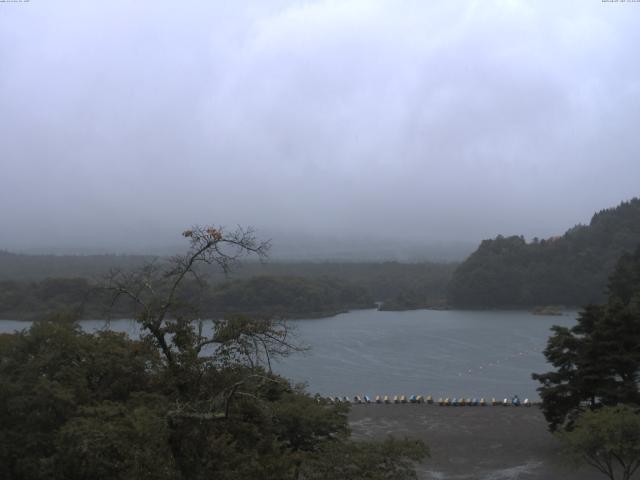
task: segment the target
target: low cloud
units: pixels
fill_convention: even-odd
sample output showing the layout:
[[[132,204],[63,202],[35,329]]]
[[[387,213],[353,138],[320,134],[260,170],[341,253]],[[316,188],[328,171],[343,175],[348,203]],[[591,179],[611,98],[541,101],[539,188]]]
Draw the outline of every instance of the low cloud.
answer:
[[[589,219],[592,212],[638,194],[640,82],[637,54],[639,5],[592,2],[434,2],[402,1],[195,2],[36,2],[0,5],[0,121],[1,141],[0,166],[0,246],[128,245],[172,243],[173,233],[192,223],[252,224],[266,231],[349,238],[353,236],[414,241],[476,240],[502,233],[547,236]]]

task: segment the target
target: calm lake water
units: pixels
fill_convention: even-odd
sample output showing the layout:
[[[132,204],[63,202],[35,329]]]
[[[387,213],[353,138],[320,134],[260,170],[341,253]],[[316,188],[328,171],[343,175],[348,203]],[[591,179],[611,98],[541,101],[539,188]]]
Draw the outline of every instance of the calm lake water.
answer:
[[[572,326],[575,322],[576,314],[551,317],[533,315],[527,312],[513,311],[444,311],[424,310],[401,312],[383,312],[375,310],[359,310],[323,319],[291,321],[298,341],[308,346],[309,351],[295,354],[278,362],[274,368],[280,373],[298,382],[306,382],[310,391],[325,395],[430,394],[434,396],[503,397],[518,394],[522,398],[538,399],[536,391],[538,384],[531,379],[531,372],[546,372],[549,368],[542,353],[553,324]],[[138,331],[134,323],[127,320],[117,320],[110,323],[112,329],[136,335]],[[8,332],[28,327],[28,322],[0,321],[0,332]],[[104,328],[105,321],[82,321],[83,328],[89,332]]]

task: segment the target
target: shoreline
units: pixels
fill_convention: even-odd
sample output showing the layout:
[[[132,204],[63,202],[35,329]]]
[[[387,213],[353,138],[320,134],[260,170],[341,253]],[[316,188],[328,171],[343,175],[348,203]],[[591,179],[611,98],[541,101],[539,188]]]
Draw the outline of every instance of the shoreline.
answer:
[[[559,443],[547,429],[547,425],[539,407],[508,407],[446,408],[435,405],[406,404],[370,405],[356,405],[351,406],[349,420],[354,439],[369,440],[379,440],[388,436],[416,438],[422,439],[430,449],[431,456],[417,466],[418,480],[547,480],[551,479],[576,480],[600,480],[602,475],[587,468],[577,470],[567,465],[559,452]]]

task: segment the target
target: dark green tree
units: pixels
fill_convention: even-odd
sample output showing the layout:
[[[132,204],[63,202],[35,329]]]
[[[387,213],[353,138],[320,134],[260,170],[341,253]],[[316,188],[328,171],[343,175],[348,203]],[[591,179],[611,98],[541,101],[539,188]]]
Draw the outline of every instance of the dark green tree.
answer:
[[[640,376],[640,248],[633,254],[625,254],[620,259],[609,283],[609,299],[605,305],[589,305],[580,313],[577,325],[571,328],[555,327],[544,352],[549,362],[555,367],[554,371],[542,374],[533,374],[533,378],[542,384],[539,390],[543,403],[543,411],[551,429],[566,427],[571,428],[574,421],[584,410],[597,408],[602,405],[615,405],[620,403],[640,404],[640,394],[638,387]]]
[[[213,263],[226,271],[244,253],[264,254],[268,245],[257,243],[251,231],[238,230],[227,235],[222,228],[196,227],[182,234],[191,242],[188,252],[165,263],[153,263],[131,271],[112,272],[105,286],[115,303],[124,298],[136,306],[136,320],[143,331],[138,341],[107,331],[93,335],[85,333],[72,321],[36,322],[30,330],[0,338],[0,478],[22,479],[211,479],[234,480],[250,478],[293,480],[313,477],[311,472],[327,470],[327,478],[416,478],[412,462],[422,460],[428,452],[421,442],[389,440],[385,443],[353,442],[349,437],[346,406],[325,403],[270,371],[271,358],[296,350],[285,323],[239,315],[211,322],[200,321],[192,286],[202,282],[196,265]]]
[[[630,480],[634,474],[640,467],[640,413],[638,409],[623,405],[618,405],[585,412],[576,421],[573,429],[569,431],[563,431],[557,434],[563,445],[568,458],[572,460],[578,466],[585,464],[594,468],[610,479]]]

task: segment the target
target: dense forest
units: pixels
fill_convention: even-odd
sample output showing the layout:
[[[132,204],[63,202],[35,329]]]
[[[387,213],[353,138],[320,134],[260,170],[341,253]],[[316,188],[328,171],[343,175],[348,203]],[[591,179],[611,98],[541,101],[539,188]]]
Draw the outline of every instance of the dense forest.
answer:
[[[103,275],[111,269],[128,268],[138,267],[155,258],[151,256],[106,254],[102,255],[65,255],[41,254],[37,255],[17,254],[4,250],[0,250],[0,280],[14,280],[27,281],[42,280],[48,278],[97,278]]]
[[[210,227],[185,231],[190,246],[186,253],[158,265],[110,274],[102,290],[135,303],[141,334],[137,340],[108,330],[90,334],[82,331],[72,314],[57,313],[52,319],[35,322],[28,330],[0,337],[0,478],[23,480],[46,479],[214,479],[231,480],[255,478],[300,480],[416,478],[414,464],[428,456],[428,448],[419,440],[387,438],[381,441],[356,441],[350,437],[346,404],[334,404],[315,397],[271,371],[272,360],[300,350],[284,322],[238,314],[222,320],[209,320],[213,333],[207,334],[189,297],[196,290],[194,265],[203,263],[228,269],[238,255],[264,256],[265,246],[242,228],[230,233]],[[223,296],[242,303],[231,285]],[[237,253],[224,253],[231,244]]]
[[[258,276],[253,278],[216,283],[202,288],[194,282],[187,282],[178,294],[181,300],[195,306],[203,317],[212,318],[234,313],[247,313],[257,315],[292,318],[330,315],[350,309],[375,307],[373,299],[364,288],[338,280],[324,277],[315,279],[287,276]],[[120,302],[114,306],[110,305],[110,294],[85,278],[57,278],[34,282],[0,281],[0,318],[30,320],[63,311],[80,318],[128,317],[133,314],[133,305],[129,302]]]
[[[207,286],[202,294],[198,288],[186,289],[184,293],[193,302],[198,304],[204,315],[212,316],[220,313],[249,312],[256,314],[281,316],[289,318],[323,316],[354,308],[372,308],[377,301],[382,302],[389,308],[403,309],[442,305],[446,297],[446,286],[457,264],[418,263],[408,264],[393,262],[371,263],[297,262],[244,262],[227,275],[206,266],[199,271]],[[22,255],[0,251],[0,318],[13,319],[29,319],[63,309],[85,318],[103,318],[107,313],[108,299],[96,288],[110,270],[125,270],[139,267],[149,262],[162,262],[159,258],[139,256],[103,255],[78,256]],[[112,315],[126,316],[131,313],[128,305],[120,305],[111,311]],[[193,297],[197,290],[198,298]]]
[[[634,251],[640,243],[640,199],[635,198],[614,208],[602,210],[593,216],[589,225],[578,225],[570,229],[562,236],[528,242],[521,236],[501,237],[483,241],[475,252],[456,269],[449,286],[449,303],[461,307],[503,308],[508,307],[530,307],[538,305],[555,305],[578,306],[590,303],[601,303],[605,298],[607,278],[612,272],[618,259],[626,252]]]
[[[584,307],[578,316],[577,323],[571,327],[554,326],[544,353],[549,363],[554,367],[554,371],[532,375],[541,384],[538,390],[543,401],[542,408],[551,429],[564,428],[571,429],[576,418],[587,409],[597,410],[603,405],[640,405],[640,392],[638,388],[638,375],[640,371],[640,274],[640,247],[632,254],[626,254],[621,257],[608,281],[608,300],[600,305],[591,304]]]
[[[460,307],[465,308],[527,308],[549,305],[576,306],[604,301],[606,281],[618,258],[640,244],[640,199],[633,199],[614,208],[602,210],[594,215],[589,225],[577,225],[561,236],[527,242],[522,236],[501,236],[483,241],[475,252],[461,264],[450,263],[348,262],[245,262],[228,275],[207,266],[199,270],[200,276],[208,282],[204,293],[195,299],[205,315],[242,311],[290,318],[327,315],[353,308],[368,308],[381,301],[383,310]],[[104,317],[104,300],[94,288],[109,271],[140,268],[144,264],[164,261],[159,257],[132,255],[26,255],[0,251],[0,318],[25,319],[64,308],[77,312],[84,318]],[[127,306],[120,306],[115,314],[128,315]]]

